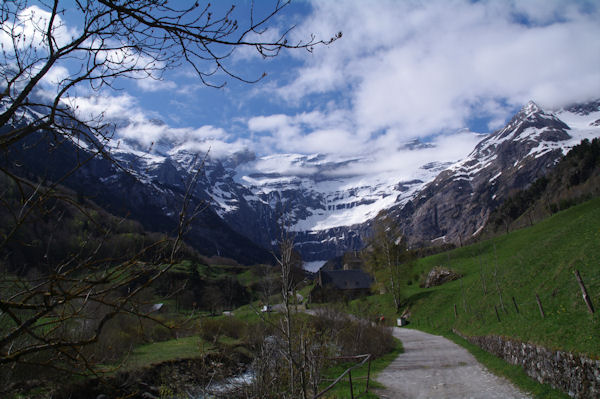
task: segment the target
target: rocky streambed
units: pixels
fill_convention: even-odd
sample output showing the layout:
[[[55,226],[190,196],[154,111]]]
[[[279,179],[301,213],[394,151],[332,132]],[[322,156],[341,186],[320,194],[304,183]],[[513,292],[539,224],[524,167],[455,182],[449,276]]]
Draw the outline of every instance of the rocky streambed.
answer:
[[[181,396],[201,399],[213,397],[231,393],[251,381],[253,377],[249,369],[250,358],[236,352],[229,354],[210,354],[196,358],[173,360],[151,365],[140,369],[119,371],[113,375],[90,379],[60,388],[52,397],[58,399],[75,399],[79,398],[94,399],[110,399],[123,397],[149,399],[175,397]]]

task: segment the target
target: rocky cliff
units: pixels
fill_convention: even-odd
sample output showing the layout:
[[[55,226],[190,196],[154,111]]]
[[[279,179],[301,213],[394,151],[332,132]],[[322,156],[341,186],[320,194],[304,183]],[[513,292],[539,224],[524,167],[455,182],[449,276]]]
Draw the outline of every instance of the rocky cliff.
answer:
[[[362,248],[373,221],[382,210],[397,220],[411,244],[450,243],[459,244],[476,234],[486,223],[490,213],[512,192],[526,187],[549,170],[568,150],[583,139],[600,136],[600,101],[595,101],[552,112],[546,111],[531,101],[503,128],[491,134],[478,136],[482,139],[467,157],[453,164],[434,160],[416,166],[409,176],[401,170],[377,174],[357,170],[370,163],[369,156],[344,158],[323,155],[279,154],[261,157],[249,151],[241,151],[225,158],[207,156],[188,142],[179,142],[177,137],[162,140],[149,148],[124,140],[107,146],[116,164],[100,157],[83,162],[94,146],[78,145],[68,140],[57,141],[52,132],[39,132],[17,149],[6,155],[2,161],[16,172],[40,179],[57,180],[75,166],[80,168],[62,182],[90,200],[108,208],[111,212],[139,220],[149,230],[172,233],[176,227],[185,194],[189,188],[190,209],[202,209],[188,230],[187,242],[205,254],[229,256],[245,263],[273,261],[269,252],[276,245],[282,226],[294,232],[298,250],[305,261],[324,261],[347,251]],[[433,144],[415,141],[401,144],[409,152],[429,149]]]
[[[563,114],[573,121],[573,107],[556,114],[544,111],[531,101],[503,128],[484,138],[467,158],[458,162],[442,172],[410,201],[404,205],[392,207],[388,212],[398,221],[411,244],[427,242],[449,242],[459,245],[482,229],[491,213],[509,194],[527,187],[537,178],[546,174],[570,148],[580,142],[582,138],[600,135],[600,130],[595,127],[591,121],[583,128],[579,126],[572,127],[560,119]],[[583,119],[594,118],[600,109],[598,103],[591,103],[579,116]]]

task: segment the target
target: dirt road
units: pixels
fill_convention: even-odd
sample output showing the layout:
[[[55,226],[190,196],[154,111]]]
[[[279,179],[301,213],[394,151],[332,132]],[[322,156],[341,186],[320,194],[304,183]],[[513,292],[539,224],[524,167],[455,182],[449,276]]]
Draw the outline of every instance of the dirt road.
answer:
[[[388,388],[377,392],[381,398],[529,398],[529,396],[520,391],[509,382],[496,376],[480,365],[468,351],[445,338],[410,329],[403,329],[395,327],[393,332],[394,336],[402,341],[405,351],[378,376],[377,380]]]

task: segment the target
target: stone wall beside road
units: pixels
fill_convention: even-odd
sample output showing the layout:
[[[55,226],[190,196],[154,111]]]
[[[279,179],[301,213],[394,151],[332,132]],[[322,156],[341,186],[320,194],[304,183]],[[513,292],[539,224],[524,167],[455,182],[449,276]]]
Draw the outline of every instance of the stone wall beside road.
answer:
[[[545,383],[566,393],[570,396],[576,398],[600,398],[600,360],[596,360],[568,352],[550,350],[546,348],[495,335],[490,336],[468,337],[455,330],[456,333],[468,341],[514,365],[521,365],[527,374],[541,383]]]

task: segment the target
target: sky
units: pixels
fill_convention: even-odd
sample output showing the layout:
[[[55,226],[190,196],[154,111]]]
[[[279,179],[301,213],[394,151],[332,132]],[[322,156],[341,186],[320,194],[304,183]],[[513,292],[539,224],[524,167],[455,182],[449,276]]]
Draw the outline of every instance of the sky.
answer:
[[[238,49],[227,61],[231,69],[250,79],[266,75],[259,83],[247,84],[215,75],[215,83],[227,83],[221,90],[204,86],[186,65],[165,72],[160,79],[121,80],[116,85],[120,90],[104,90],[94,93],[80,92],[76,102],[81,112],[103,112],[106,116],[129,120],[117,130],[118,137],[149,147],[163,137],[199,151],[210,149],[213,157],[226,157],[237,151],[250,150],[261,156],[280,153],[323,154],[333,157],[365,156],[384,161],[370,162],[369,168],[392,170],[407,156],[405,143],[415,139],[434,144],[437,150],[423,152],[425,156],[441,161],[457,160],[467,154],[481,137],[468,132],[488,133],[502,127],[516,111],[530,100],[547,109],[556,109],[571,103],[600,98],[600,1],[528,0],[520,1],[406,0],[296,0],[272,20],[263,37],[273,39],[294,25],[288,36],[290,42],[307,41],[312,35],[325,40],[342,31],[343,37],[328,46],[316,46],[312,52],[301,50],[284,51],[276,58],[264,59],[249,48]],[[237,17],[242,24],[248,18],[249,1],[237,1]],[[274,2],[256,1],[256,13],[267,13]],[[65,29],[77,29],[77,18],[66,14]]]

